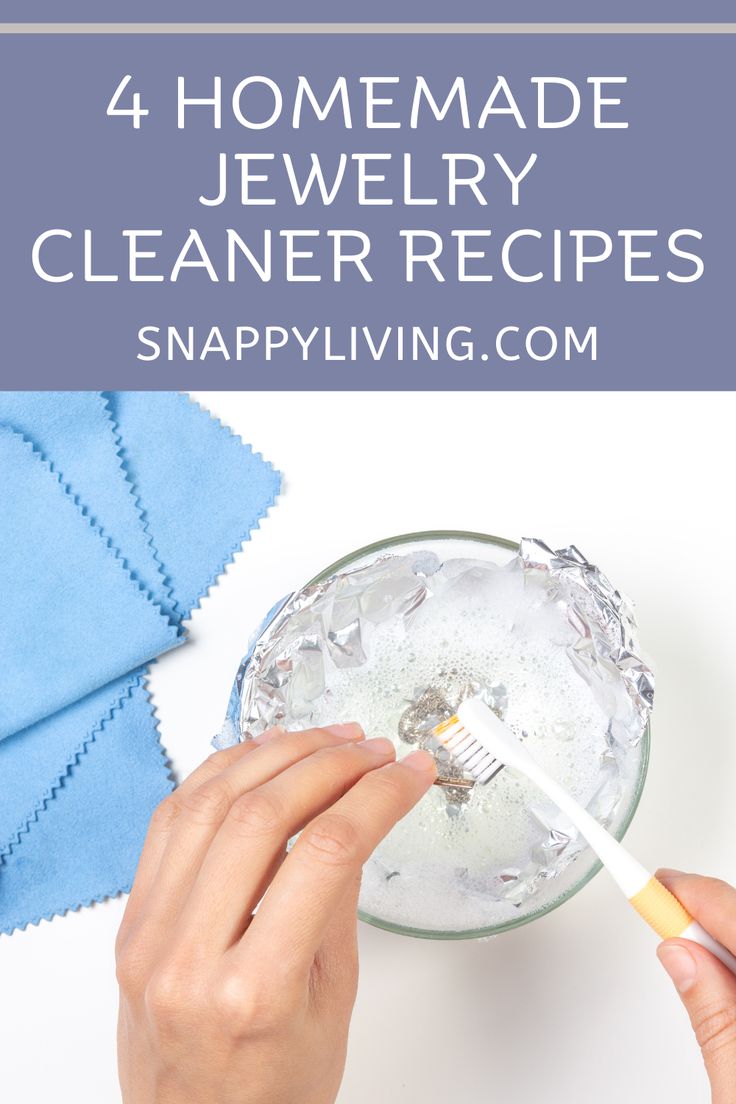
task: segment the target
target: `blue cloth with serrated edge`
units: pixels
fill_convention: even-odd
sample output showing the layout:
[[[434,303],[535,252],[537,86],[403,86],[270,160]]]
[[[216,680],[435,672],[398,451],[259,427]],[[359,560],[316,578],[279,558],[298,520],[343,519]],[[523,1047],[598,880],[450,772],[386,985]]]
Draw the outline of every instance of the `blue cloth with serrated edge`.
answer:
[[[150,705],[140,674],[111,716],[100,719],[100,730],[79,759],[73,762],[55,792],[0,867],[0,931],[8,931],[130,889],[152,808],[172,789],[162,749],[157,738]],[[65,723],[73,723],[69,714]]]
[[[155,547],[170,582],[175,610],[184,618],[196,606],[212,582],[273,502],[280,486],[280,476],[242,441],[190,400],[177,393],[119,391],[109,394],[110,410],[125,444],[124,466],[139,494]]]
[[[151,539],[142,522],[140,507],[124,468],[115,429],[106,398],[99,392],[0,392],[0,424],[9,425],[33,444],[34,448],[50,462],[64,487],[70,487],[83,508],[94,512],[90,518],[115,547],[125,549],[126,565],[134,578],[142,583],[158,602],[166,609],[168,596],[161,567],[157,562]]]
[[[0,715],[6,737],[0,740],[0,931],[8,931],[129,888],[151,810],[172,786],[145,688],[143,663],[181,639],[181,624],[276,498],[281,478],[268,464],[186,397],[173,393],[0,393],[0,458],[6,507],[0,514],[0,581],[16,621],[26,602],[29,618],[6,637],[0,628],[0,649],[18,675],[26,694],[15,694],[0,670],[0,698],[8,690],[10,703]],[[63,650],[63,625],[69,630],[67,648]],[[50,686],[41,684],[53,666]]]
[[[179,630],[130,575],[119,552],[94,527],[45,460],[15,430],[0,426],[0,514],[3,535],[0,544],[0,591],[2,595],[0,643],[0,740],[50,715],[171,648],[182,639]]]

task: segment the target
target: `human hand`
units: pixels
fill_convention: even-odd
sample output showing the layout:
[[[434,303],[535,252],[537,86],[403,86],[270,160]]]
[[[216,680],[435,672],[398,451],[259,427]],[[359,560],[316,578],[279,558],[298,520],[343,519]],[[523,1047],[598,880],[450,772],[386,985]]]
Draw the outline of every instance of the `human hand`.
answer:
[[[736,1099],[736,977],[709,952],[693,942],[681,939],[669,939],[659,945],[658,954],[660,961],[672,979],[687,1011],[700,1046],[711,1086],[713,1104],[733,1104]],[[719,880],[670,870],[659,870],[657,876],[702,926],[731,952],[736,954],[736,889]]]
[[[350,1016],[357,986],[356,910],[361,867],[378,843],[430,787],[435,777],[434,761],[426,751],[416,751],[397,763],[393,746],[386,740],[365,741],[357,724],[290,734],[280,730],[212,755],[154,813],[115,949],[121,993],[118,1038],[119,1070],[124,1104],[333,1104],[343,1073]],[[286,841],[302,828],[302,835],[285,858]]]

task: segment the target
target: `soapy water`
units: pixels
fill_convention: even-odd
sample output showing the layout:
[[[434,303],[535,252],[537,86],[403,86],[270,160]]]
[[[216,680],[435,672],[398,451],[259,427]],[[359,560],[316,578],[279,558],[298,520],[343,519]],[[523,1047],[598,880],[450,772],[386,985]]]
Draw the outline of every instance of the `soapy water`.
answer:
[[[503,567],[462,558],[421,562],[414,554],[357,570],[296,615],[305,663],[294,661],[289,646],[259,661],[265,686],[279,681],[296,714],[278,718],[292,728],[358,719],[369,736],[389,736],[402,756],[412,747],[399,736],[402,716],[429,691],[438,691],[454,706],[471,690],[491,697],[506,724],[521,737],[542,765],[602,822],[615,830],[633,802],[641,767],[640,720],[617,685],[603,688],[582,677],[576,651],[581,641],[580,626],[557,591],[538,573],[519,570],[518,559]],[[595,861],[573,827],[533,784],[505,767],[485,786],[474,785],[459,804],[447,799],[451,793],[436,785],[394,829],[365,866],[360,901],[362,914],[386,924],[428,933],[477,931],[520,920],[546,908],[593,867]],[[303,646],[312,623],[320,623],[305,652]],[[313,648],[320,631],[330,643],[327,648]],[[619,724],[610,724],[615,710]]]
[[[559,645],[572,642],[572,631],[559,610],[549,618],[539,605],[539,596],[524,586],[520,577],[499,572],[477,580],[463,580],[447,594],[422,605],[408,626],[396,619],[374,626],[365,666],[334,671],[318,723],[345,718],[360,719],[368,736],[390,736],[402,755],[408,748],[397,736],[398,722],[408,703],[417,699],[426,688],[441,688],[450,700],[458,700],[469,683],[485,688],[504,686],[507,699],[504,721],[518,734],[525,733],[526,744],[544,767],[586,807],[600,795],[604,820],[635,780],[625,768],[623,749],[612,751],[607,738],[608,718]],[[452,808],[437,786],[380,846],[366,869],[361,897],[361,910],[401,926],[452,930],[480,928],[540,907],[534,898],[546,881],[542,871],[579,851],[576,831],[529,781],[505,768],[487,786],[474,786],[467,805]]]

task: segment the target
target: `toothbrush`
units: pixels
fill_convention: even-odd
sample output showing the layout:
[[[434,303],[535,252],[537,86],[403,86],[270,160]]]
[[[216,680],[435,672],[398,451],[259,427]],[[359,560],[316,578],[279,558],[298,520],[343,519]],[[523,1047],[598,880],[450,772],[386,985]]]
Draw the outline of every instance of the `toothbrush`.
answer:
[[[693,919],[675,896],[641,864],[558,783],[541,767],[528,750],[479,697],[465,700],[459,707],[456,715],[435,728],[433,734],[451,755],[456,763],[479,784],[489,782],[501,763],[525,775],[543,791],[572,822],[587,841],[631,904],[661,939],[681,938],[693,941],[706,948],[736,975],[736,958]]]

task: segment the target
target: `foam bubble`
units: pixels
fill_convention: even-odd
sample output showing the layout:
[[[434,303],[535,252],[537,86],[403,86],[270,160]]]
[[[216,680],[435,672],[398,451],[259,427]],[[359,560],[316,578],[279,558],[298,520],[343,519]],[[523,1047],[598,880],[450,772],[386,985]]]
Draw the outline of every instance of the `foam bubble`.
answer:
[[[432,578],[434,595],[408,620],[397,618],[372,624],[365,643],[366,663],[329,671],[326,694],[316,703],[315,723],[357,719],[369,735],[392,737],[401,755],[409,748],[397,737],[400,715],[429,687],[443,690],[451,700],[471,681],[486,687],[503,685],[508,697],[505,720],[517,733],[524,732],[532,754],[581,802],[615,827],[630,803],[640,768],[640,750],[611,740],[609,718],[573,666],[567,647],[575,638],[564,609],[512,571],[470,573],[451,560],[443,564],[443,579]],[[392,832],[366,866],[360,904],[365,913],[396,925],[435,931],[464,931],[492,926],[526,917],[548,904],[594,862],[557,811],[530,782],[505,769],[486,786],[474,788],[467,804],[450,808],[442,790],[436,786]],[[577,856],[577,869],[571,874],[567,864]]]

